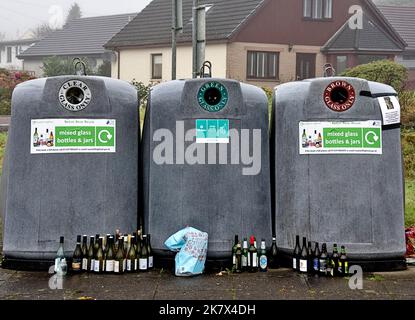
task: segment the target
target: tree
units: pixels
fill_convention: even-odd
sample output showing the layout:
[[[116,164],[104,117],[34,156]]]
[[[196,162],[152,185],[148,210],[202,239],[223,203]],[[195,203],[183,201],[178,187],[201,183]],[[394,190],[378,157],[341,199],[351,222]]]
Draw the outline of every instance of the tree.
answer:
[[[50,34],[56,30],[52,28],[51,28],[49,24],[48,23],[45,23],[38,25],[36,28],[32,29],[33,34],[36,39],[42,39],[49,35]]]
[[[82,17],[82,13],[79,5],[76,2],[72,4],[70,10],[69,8],[68,14],[66,19],[66,23],[67,23],[75,19],[78,19]]]
[[[3,32],[0,32],[0,41],[1,41],[5,40],[6,36],[7,35]]]

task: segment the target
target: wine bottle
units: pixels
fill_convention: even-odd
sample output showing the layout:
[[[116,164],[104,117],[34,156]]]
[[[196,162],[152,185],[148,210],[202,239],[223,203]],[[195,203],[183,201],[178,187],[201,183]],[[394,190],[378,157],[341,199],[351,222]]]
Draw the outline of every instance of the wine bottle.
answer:
[[[301,251],[301,249],[299,243],[299,235],[296,235],[296,242],[295,247],[293,253],[293,270],[298,271],[299,271],[299,262]]]
[[[251,236],[250,241],[250,246],[248,250],[249,252],[248,258],[249,268],[249,272],[253,273],[258,271],[258,261],[257,256],[258,256],[256,247],[255,246],[255,240],[254,236]]]
[[[154,259],[153,252],[151,244],[151,234],[147,234],[147,238],[148,246],[147,244],[148,260],[148,267],[149,269],[153,269],[154,267]]]
[[[320,270],[320,257],[321,253],[319,248],[319,244],[317,241],[315,244],[315,248],[313,254],[313,273],[315,274],[319,274]]]
[[[333,247],[333,253],[330,260],[332,262],[330,263],[331,269],[331,275],[334,276],[338,276],[339,262],[339,255],[338,251],[337,244],[334,244]]]
[[[148,258],[147,243],[147,239],[146,235],[143,235],[143,238],[142,243],[143,243],[140,257],[139,258],[139,270],[142,271],[147,271],[148,269]]]
[[[276,237],[273,237],[272,240],[272,244],[269,255],[270,257],[270,261],[269,266],[272,268],[276,269],[279,267],[278,256],[278,250],[276,242]]]
[[[81,268],[83,272],[89,271],[88,270],[88,249],[87,245],[88,237],[87,235],[83,235],[82,244],[82,248],[81,246],[82,252],[82,266]]]
[[[320,271],[319,269],[320,275],[327,275],[327,264],[328,258],[327,247],[326,243],[323,243],[321,253],[319,259],[319,265]]]
[[[311,241],[308,241],[307,254],[308,252],[307,269],[308,273],[312,274],[314,269],[313,265],[314,257],[314,251],[312,249],[312,245]]]
[[[123,238],[121,237],[119,237],[118,242],[118,248],[117,253],[115,257],[114,264],[114,273],[119,274],[120,274],[124,273],[125,269],[124,268],[124,264],[125,256],[123,246]]]
[[[236,264],[236,254],[237,246],[239,241],[238,240],[238,235],[235,235],[234,242],[234,244],[232,248],[232,271],[235,272]]]
[[[94,272],[97,273],[102,273],[104,270],[104,256],[102,246],[103,248],[103,238],[101,237],[99,237],[97,249],[97,251],[94,258]]]
[[[90,239],[90,244],[88,250],[88,272],[94,272],[94,241],[95,237],[93,236],[91,236]]]
[[[105,262],[105,272],[108,273],[113,273],[114,271],[114,265],[115,257],[113,247],[113,240],[112,236],[110,236],[108,237],[107,246],[107,250]]]
[[[308,257],[307,242],[306,237],[303,237],[303,245],[301,250],[300,259],[300,267],[299,269],[301,273],[307,273],[308,271],[307,267],[308,265]]]
[[[260,271],[262,272],[266,272],[268,269],[268,260],[267,256],[265,239],[262,239],[261,242],[260,254],[259,259],[259,263]]]
[[[135,247],[132,241],[135,239],[133,235],[131,238],[130,236],[130,246],[129,251],[127,255],[126,266],[126,272],[130,272],[128,273],[135,272],[136,270],[136,258],[137,260]]]
[[[61,263],[64,258],[65,260],[64,245],[64,237],[62,236],[61,235],[59,245],[55,259],[55,265],[54,272],[58,274],[58,275],[62,275],[63,273],[61,267]]]
[[[345,246],[341,246],[341,249],[339,261],[339,274],[344,277],[345,277],[349,274],[348,269],[348,260],[346,252]]]
[[[81,245],[81,235],[78,235],[77,237],[77,241],[75,249],[73,254],[72,261],[72,272],[77,273],[81,272],[82,260],[83,259]]]
[[[244,238],[243,242],[242,255],[242,271],[244,272],[248,270],[248,243],[247,238]]]
[[[236,261],[235,270],[236,273],[241,273],[242,271],[242,251],[241,244],[238,242],[235,254]]]

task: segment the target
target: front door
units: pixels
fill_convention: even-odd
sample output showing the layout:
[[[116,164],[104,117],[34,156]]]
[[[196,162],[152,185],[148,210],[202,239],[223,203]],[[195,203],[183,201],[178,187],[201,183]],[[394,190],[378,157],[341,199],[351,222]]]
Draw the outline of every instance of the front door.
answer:
[[[297,53],[296,58],[296,76],[297,80],[303,80],[305,79],[314,78],[316,74],[316,54],[302,53]]]

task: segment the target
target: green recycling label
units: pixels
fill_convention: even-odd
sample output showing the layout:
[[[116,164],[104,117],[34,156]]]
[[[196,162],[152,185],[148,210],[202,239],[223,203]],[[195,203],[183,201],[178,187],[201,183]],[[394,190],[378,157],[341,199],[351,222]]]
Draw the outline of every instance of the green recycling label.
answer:
[[[112,153],[116,152],[116,120],[100,119],[42,119],[31,121],[31,154],[58,153]]]
[[[300,155],[313,154],[373,154],[382,155],[382,125],[381,121],[375,120],[374,121],[344,122],[300,122],[299,127],[299,135]]]
[[[196,143],[229,143],[229,120],[225,119],[197,119],[196,122]]]

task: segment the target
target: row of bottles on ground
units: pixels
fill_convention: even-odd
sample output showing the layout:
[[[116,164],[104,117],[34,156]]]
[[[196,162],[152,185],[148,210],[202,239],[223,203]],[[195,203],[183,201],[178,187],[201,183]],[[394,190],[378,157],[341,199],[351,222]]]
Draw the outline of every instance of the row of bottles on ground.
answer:
[[[142,235],[141,231],[132,234],[121,235],[118,229],[115,235],[108,234],[103,237],[98,234],[90,237],[89,246],[88,245],[88,236],[77,236],[77,243],[72,258],[70,271],[73,273],[89,272],[98,273],[111,273],[118,274],[148,271],[154,267],[154,261],[151,243],[151,238],[150,234]],[[59,274],[66,274],[68,268],[64,252],[64,238],[60,237],[60,244],[55,261],[55,272]]]
[[[33,135],[33,146],[36,147],[45,146],[49,147],[53,147],[54,145],[54,136],[52,131],[49,131],[49,129],[46,129],[46,132],[39,135],[38,128],[35,128],[35,131]]]
[[[277,251],[276,238],[273,238],[271,249],[267,252],[265,239],[262,239],[260,247],[258,249],[256,238],[253,236],[250,237],[249,246],[247,238],[244,238],[243,243],[240,242],[238,235],[235,235],[235,240],[234,245],[232,249],[232,257],[233,263],[232,268],[232,272],[238,273],[245,272],[258,272],[256,271],[266,272],[269,266],[274,268],[278,267],[277,258]]]
[[[330,255],[327,250],[327,244],[323,243],[320,251],[319,242],[314,243],[314,250],[311,241],[307,241],[306,237],[303,237],[303,243],[301,248],[300,245],[300,238],[297,234],[296,238],[296,242],[293,254],[293,270],[297,271],[301,273],[328,276],[346,276],[349,274],[348,267],[348,260],[345,247],[341,246],[340,254],[336,243],[333,246],[333,253]]]

